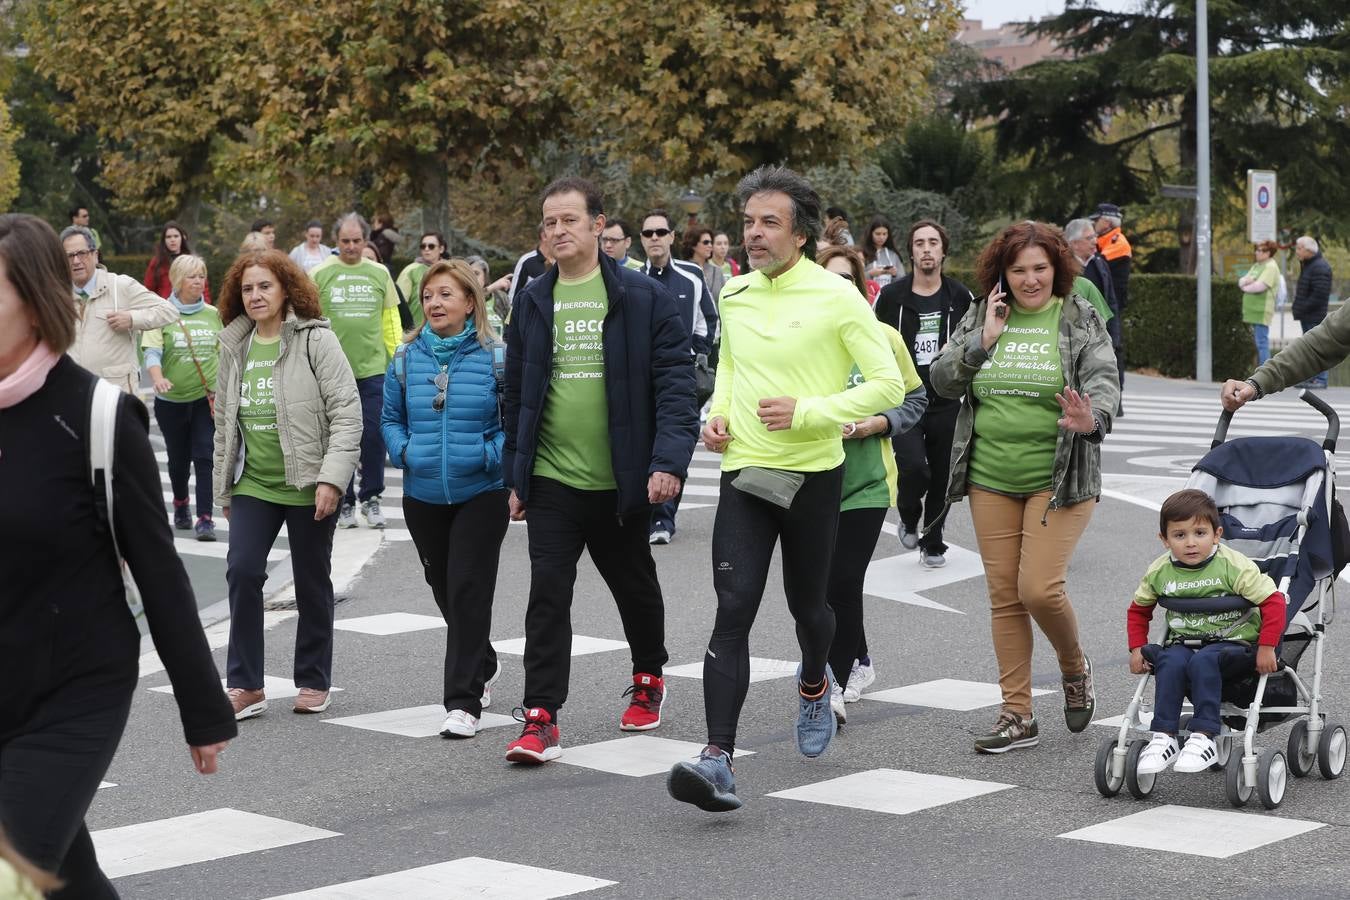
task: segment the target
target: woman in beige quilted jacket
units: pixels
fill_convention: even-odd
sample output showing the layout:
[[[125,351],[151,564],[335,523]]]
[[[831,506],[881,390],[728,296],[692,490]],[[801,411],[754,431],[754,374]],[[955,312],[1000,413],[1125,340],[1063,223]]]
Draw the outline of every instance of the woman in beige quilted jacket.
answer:
[[[294,666],[295,713],[322,713],[330,704],[334,598],[330,575],[336,506],[358,460],[362,426],[361,407],[353,373],[335,334],[322,316],[315,285],[287,255],[275,249],[243,253],[227,272],[219,303],[221,320],[215,420],[214,493],[231,526],[227,573],[231,620],[226,684],[237,720],[255,716],[267,709],[263,685],[263,595],[268,553],[283,523],[287,530],[299,617]]]

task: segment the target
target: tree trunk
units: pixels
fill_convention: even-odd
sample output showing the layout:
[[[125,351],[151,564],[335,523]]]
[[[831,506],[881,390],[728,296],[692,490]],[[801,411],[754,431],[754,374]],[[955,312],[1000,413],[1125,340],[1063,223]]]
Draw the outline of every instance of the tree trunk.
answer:
[[[450,234],[450,224],[449,185],[448,170],[443,160],[437,155],[427,155],[418,163],[414,188],[421,203],[422,223],[423,231],[436,231],[446,236],[448,248],[453,243]]]

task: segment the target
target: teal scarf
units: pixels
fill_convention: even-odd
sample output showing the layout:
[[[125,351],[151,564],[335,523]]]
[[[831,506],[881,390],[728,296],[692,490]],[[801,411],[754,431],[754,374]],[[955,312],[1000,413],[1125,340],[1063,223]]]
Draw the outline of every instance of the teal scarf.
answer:
[[[448,366],[452,358],[462,343],[467,339],[476,339],[476,331],[471,317],[469,317],[460,333],[452,336],[443,338],[435,334],[430,325],[424,325],[423,335],[438,364],[442,366]]]

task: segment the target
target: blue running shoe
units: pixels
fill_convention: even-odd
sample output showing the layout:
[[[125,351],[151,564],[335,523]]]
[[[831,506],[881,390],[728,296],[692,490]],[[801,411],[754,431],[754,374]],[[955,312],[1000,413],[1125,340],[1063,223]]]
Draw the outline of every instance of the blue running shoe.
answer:
[[[711,812],[731,811],[741,808],[744,802],[736,795],[733,771],[728,754],[716,746],[707,745],[695,760],[679,762],[673,766],[668,775],[667,783],[668,791],[673,798]]]
[[[833,672],[827,663],[825,671],[827,680],[820,698],[812,700],[800,695],[800,689],[802,669],[799,663],[796,674],[796,684],[799,689],[799,714],[796,727],[797,741],[800,752],[808,758],[814,758],[824,754],[837,730],[837,721],[830,704],[832,688],[835,682]]]

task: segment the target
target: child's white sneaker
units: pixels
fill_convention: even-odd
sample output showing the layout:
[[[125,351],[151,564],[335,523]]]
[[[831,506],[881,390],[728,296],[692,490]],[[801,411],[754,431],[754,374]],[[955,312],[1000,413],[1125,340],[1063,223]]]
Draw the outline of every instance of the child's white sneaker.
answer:
[[[1193,733],[1187,740],[1178,757],[1174,766],[1175,771],[1181,773],[1197,773],[1205,771],[1211,765],[1218,761],[1218,751],[1214,740],[1202,733]]]
[[[1175,736],[1160,732],[1155,732],[1149,744],[1140,754],[1138,758],[1137,772],[1142,775],[1157,774],[1167,769],[1176,759],[1180,750],[1178,743]]]

